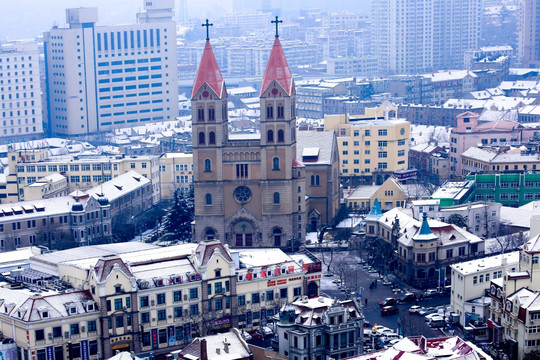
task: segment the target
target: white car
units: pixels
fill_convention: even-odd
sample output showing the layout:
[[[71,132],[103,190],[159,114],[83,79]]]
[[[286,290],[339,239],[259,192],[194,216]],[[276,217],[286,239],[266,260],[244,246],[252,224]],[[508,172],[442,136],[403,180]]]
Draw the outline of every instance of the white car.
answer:
[[[430,297],[434,296],[438,294],[438,291],[435,289],[429,289],[425,291],[423,295],[425,297]]]
[[[418,305],[414,305],[410,307],[408,311],[409,311],[410,314],[416,314],[423,309],[423,307]]]
[[[425,320],[426,322],[430,322],[433,318],[440,317],[442,317],[440,316],[442,315],[437,312],[433,313],[432,313],[425,316]]]
[[[385,334],[381,336],[381,340],[385,343],[388,343],[393,340],[398,340],[402,338],[403,337],[394,332],[390,332],[392,333],[385,333]]]
[[[388,332],[392,332],[392,330],[382,325],[376,325],[372,327],[372,332],[375,333],[382,333],[388,331]]]
[[[440,316],[433,316],[429,322],[429,326],[432,327],[444,327],[446,326],[446,322],[444,318],[444,317]]]

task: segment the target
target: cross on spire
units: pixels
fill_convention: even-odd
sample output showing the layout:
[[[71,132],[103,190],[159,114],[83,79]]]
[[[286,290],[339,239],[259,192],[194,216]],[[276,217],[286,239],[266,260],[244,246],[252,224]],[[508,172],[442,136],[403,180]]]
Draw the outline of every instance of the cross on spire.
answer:
[[[272,20],[271,23],[275,23],[276,31],[275,37],[277,38],[279,37],[278,28],[278,24],[283,22],[283,20],[278,20],[278,16],[275,16],[275,20]]]
[[[209,23],[209,21],[210,20],[206,19],[206,22],[201,25],[204,27],[206,27],[206,40],[208,41],[210,39],[209,36],[209,27],[214,25],[212,24],[214,23]]]

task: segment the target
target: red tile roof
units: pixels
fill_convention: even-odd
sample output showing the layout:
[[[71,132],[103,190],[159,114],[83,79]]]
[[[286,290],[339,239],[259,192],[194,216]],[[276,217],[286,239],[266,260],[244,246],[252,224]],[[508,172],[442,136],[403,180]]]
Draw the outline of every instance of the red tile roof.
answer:
[[[205,47],[199,66],[192,91],[192,98],[196,94],[203,85],[205,83],[216,93],[219,98],[222,98],[224,94],[224,81],[209,41],[207,39]]]
[[[269,58],[266,69],[261,88],[261,93],[262,95],[275,79],[289,96],[291,95],[293,90],[293,79],[284,53],[278,37],[276,37]]]

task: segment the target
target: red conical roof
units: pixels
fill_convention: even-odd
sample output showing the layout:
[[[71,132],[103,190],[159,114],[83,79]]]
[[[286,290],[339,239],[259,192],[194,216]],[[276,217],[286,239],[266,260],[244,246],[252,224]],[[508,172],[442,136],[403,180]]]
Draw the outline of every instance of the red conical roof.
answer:
[[[281,85],[288,95],[291,95],[293,81],[291,73],[284,53],[278,37],[276,37],[267,65],[261,88],[261,94],[265,92],[272,82],[275,80]]]
[[[194,96],[204,83],[207,83],[217,95],[220,98],[222,98],[224,85],[223,79],[211,46],[209,41],[207,39],[205,47],[199,66],[192,91],[192,97]]]

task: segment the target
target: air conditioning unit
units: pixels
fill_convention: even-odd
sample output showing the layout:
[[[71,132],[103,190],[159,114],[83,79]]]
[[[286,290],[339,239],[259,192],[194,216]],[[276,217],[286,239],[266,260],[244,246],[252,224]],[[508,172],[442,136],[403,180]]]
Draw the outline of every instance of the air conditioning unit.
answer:
[[[168,318],[171,319],[172,317],[172,315],[168,315]]]
[[[66,331],[64,334],[64,338],[69,339],[70,337],[70,332]]]
[[[83,332],[87,331],[86,330],[85,326],[81,326],[81,331]]]
[[[150,302],[151,306],[155,306],[155,300],[151,300]]]
[[[151,319],[153,323],[154,322],[156,321],[156,318],[153,318]]]
[[[184,301],[187,301],[188,299],[188,297],[186,293],[184,296]]]
[[[48,333],[48,338],[49,340],[53,340],[53,334],[52,333]]]
[[[252,302],[249,300],[248,299],[247,304],[250,304]]]

